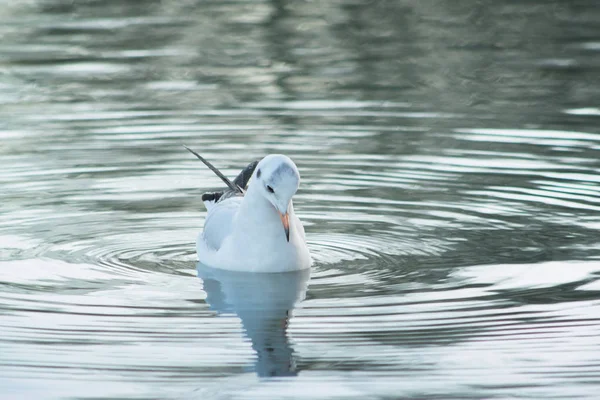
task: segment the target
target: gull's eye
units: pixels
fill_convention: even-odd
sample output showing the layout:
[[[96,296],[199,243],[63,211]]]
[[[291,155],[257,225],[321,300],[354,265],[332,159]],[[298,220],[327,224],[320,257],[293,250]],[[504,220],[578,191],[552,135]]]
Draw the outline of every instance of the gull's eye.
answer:
[[[266,187],[268,191],[268,192],[273,193],[274,193],[274,190],[271,186],[267,185]]]

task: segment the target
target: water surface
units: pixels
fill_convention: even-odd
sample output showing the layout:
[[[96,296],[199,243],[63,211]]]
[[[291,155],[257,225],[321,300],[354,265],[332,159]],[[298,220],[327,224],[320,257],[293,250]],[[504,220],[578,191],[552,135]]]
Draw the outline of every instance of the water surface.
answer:
[[[595,398],[600,388],[600,161],[600,8],[592,1],[548,2],[482,1],[478,2],[340,1],[85,1],[34,0],[0,5],[0,391],[3,398],[60,399],[244,399],[273,398],[340,399]],[[291,275],[261,279],[208,273],[195,263],[194,242],[205,216],[200,194],[219,187],[218,179],[182,148],[183,143],[197,150],[232,177],[250,161],[276,151],[294,158],[304,179],[294,205],[305,226],[315,263],[310,278]]]

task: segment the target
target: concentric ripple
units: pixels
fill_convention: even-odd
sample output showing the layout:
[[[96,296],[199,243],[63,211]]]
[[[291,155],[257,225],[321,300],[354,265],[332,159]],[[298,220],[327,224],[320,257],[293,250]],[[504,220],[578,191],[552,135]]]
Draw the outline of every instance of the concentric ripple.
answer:
[[[440,391],[457,394],[495,372],[494,381],[485,390],[498,393],[517,384],[531,393],[544,393],[540,388],[550,384],[576,396],[580,386],[600,375],[589,349],[597,347],[600,328],[597,244],[588,232],[598,226],[595,207],[599,197],[593,176],[598,173],[591,160],[556,157],[553,163],[536,160],[536,155],[453,147],[434,154],[392,155],[360,158],[337,157],[335,162],[323,163],[321,156],[297,151],[296,159],[303,174],[303,184],[295,205],[305,224],[315,264],[306,300],[296,309],[284,336],[299,382],[289,382],[290,391],[300,382],[320,382],[319,371],[327,371],[328,379],[320,384],[357,399],[367,394],[365,382],[379,382],[377,394],[412,393],[408,382],[428,373],[439,384],[417,390],[431,396]],[[198,196],[219,182],[175,145],[163,154],[154,149],[145,162],[128,161],[127,149],[112,149],[125,159],[105,159],[102,150],[83,164],[50,151],[38,156],[40,163],[55,166],[34,174],[23,159],[6,167],[10,172],[5,182],[8,198],[20,198],[21,208],[6,203],[2,223],[2,318],[3,390],[35,395],[37,388],[23,388],[30,376],[45,387],[68,372],[74,384],[54,392],[59,397],[77,393],[85,397],[88,389],[82,383],[120,382],[104,394],[120,396],[136,381],[140,392],[166,379],[180,389],[160,392],[167,397],[183,391],[209,393],[216,384],[208,382],[198,389],[196,379],[216,379],[227,392],[270,393],[270,388],[252,380],[229,381],[226,377],[250,370],[262,348],[244,316],[217,312],[195,271],[194,241],[205,215]],[[232,176],[243,164],[218,147],[219,139],[203,137],[203,145],[214,150],[212,158]],[[157,131],[141,133],[137,147],[160,140],[179,142],[185,138]],[[94,154],[88,143],[71,141],[80,154]],[[465,142],[460,130],[446,133],[448,141]],[[284,134],[278,136],[284,152],[294,151]],[[550,246],[558,261],[544,263]],[[400,369],[406,371],[400,380],[389,380]],[[42,186],[51,196],[34,196]],[[253,146],[268,146],[271,136]]]

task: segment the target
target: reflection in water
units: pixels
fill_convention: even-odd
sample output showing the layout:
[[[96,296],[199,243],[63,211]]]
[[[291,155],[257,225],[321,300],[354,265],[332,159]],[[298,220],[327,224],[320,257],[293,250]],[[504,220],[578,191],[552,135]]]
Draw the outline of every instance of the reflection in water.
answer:
[[[304,299],[310,274],[310,269],[279,273],[264,273],[260,274],[216,269],[197,263],[197,270],[207,296],[206,300],[212,309],[220,315],[235,313],[241,320],[246,335],[251,341],[257,356],[255,366],[256,374],[262,377],[291,376],[297,373],[293,356],[293,349],[290,343],[287,330],[293,309],[297,303]]]

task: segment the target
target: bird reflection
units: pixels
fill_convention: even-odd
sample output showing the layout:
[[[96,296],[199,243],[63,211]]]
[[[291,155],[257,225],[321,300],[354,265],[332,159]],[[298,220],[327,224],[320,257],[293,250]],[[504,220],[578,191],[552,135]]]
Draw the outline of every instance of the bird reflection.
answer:
[[[250,339],[257,356],[255,370],[259,377],[288,376],[297,375],[293,349],[288,338],[287,330],[292,311],[296,304],[304,299],[310,274],[310,269],[277,273],[253,273],[216,269],[197,263],[198,276],[202,279],[209,306],[219,314],[228,314],[235,313],[241,320],[246,336]]]

